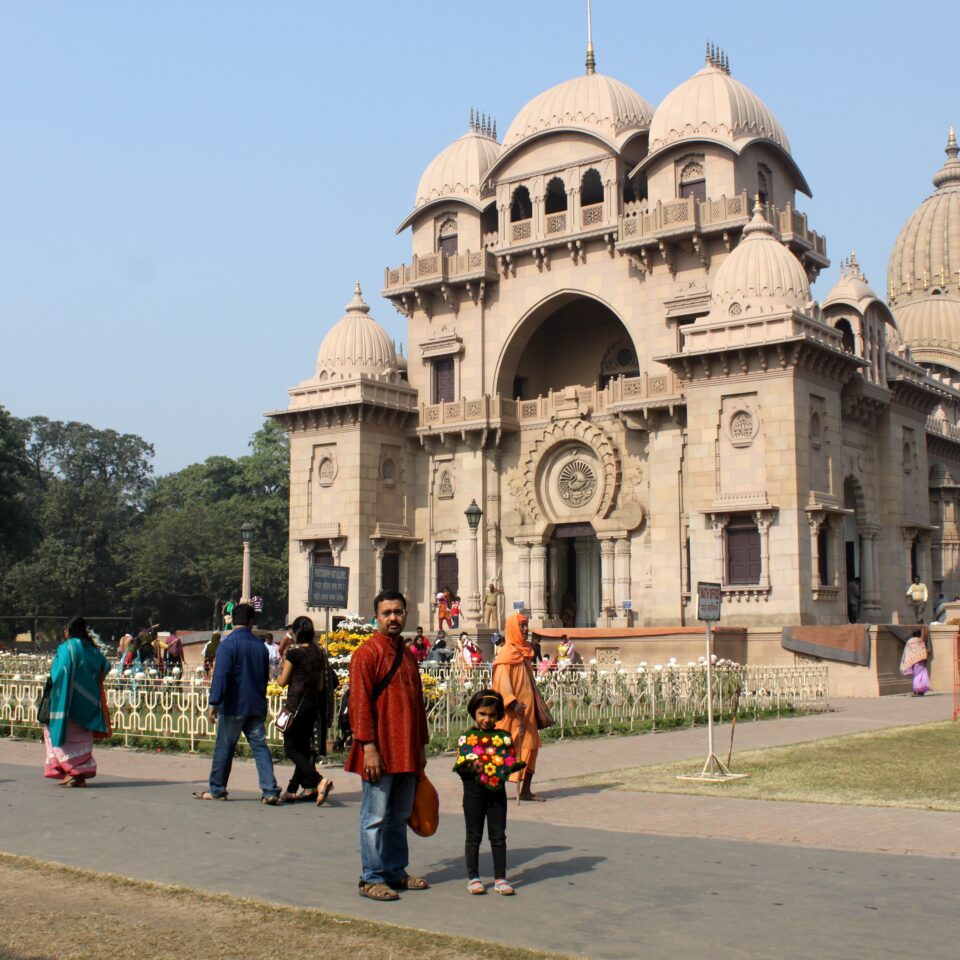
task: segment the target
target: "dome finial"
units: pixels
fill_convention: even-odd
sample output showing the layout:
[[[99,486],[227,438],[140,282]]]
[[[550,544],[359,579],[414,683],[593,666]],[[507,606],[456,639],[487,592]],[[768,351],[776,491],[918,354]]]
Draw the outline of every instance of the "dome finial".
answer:
[[[758,193],[755,195],[753,209],[752,218],[743,229],[743,237],[745,238],[751,234],[760,233],[773,234],[775,231],[773,225],[766,219],[764,206]]]
[[[472,106],[470,109],[469,126],[470,132],[476,132],[474,114],[474,109]]]
[[[591,0],[587,0],[587,30],[588,36],[585,66],[587,75],[595,74],[596,70],[596,62],[592,38],[592,15]]]
[[[365,314],[369,313],[370,309],[369,305],[363,300],[360,280],[356,280],[353,299],[347,304],[346,308],[347,314],[360,312]]]
[[[947,144],[944,149],[948,159],[932,178],[934,184],[938,189],[948,185],[955,185],[960,184],[960,161],[958,157],[960,151],[953,126],[949,128]]]

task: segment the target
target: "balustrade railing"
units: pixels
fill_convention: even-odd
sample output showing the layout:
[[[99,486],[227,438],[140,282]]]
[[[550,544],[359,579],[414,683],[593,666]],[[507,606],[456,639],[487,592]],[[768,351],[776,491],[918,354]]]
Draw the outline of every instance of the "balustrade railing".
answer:
[[[550,733],[563,737],[584,730],[633,730],[702,717],[706,712],[706,674],[703,666],[636,668],[570,667],[538,676],[537,683],[556,721]],[[209,686],[198,679],[183,681],[108,677],[105,686],[115,743],[168,742],[189,750],[214,743],[215,725],[208,720]],[[737,666],[716,668],[714,675],[714,713],[720,719],[730,717],[736,696],[741,715],[771,710],[818,710],[827,708],[827,667],[821,663],[792,667]],[[459,732],[470,723],[466,708],[472,693],[490,684],[490,664],[471,668],[427,663],[422,668],[425,700],[432,740],[436,747],[451,746]],[[26,676],[0,675],[0,734],[15,735],[37,730],[36,703],[44,685],[44,674]],[[273,723],[285,696],[269,695],[267,737],[269,744],[280,747],[283,739]]]

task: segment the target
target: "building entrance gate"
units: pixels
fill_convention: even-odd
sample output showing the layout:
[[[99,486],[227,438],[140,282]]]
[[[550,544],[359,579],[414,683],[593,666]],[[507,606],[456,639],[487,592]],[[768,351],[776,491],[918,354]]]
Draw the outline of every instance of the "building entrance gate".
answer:
[[[553,622],[566,627],[596,627],[600,607],[600,544],[590,523],[557,524],[550,545],[550,576],[549,613]]]

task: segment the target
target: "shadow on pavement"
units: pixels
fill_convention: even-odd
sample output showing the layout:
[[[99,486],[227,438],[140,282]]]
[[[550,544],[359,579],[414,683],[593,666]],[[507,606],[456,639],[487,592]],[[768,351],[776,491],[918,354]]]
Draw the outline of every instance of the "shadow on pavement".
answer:
[[[442,882],[462,879],[466,876],[465,871],[465,864],[463,855],[436,861],[439,869],[430,868],[429,879],[432,884],[438,884]],[[524,863],[542,856],[571,850],[571,846],[545,846],[533,848],[511,848],[508,842],[507,860],[511,876],[515,867],[519,863]],[[483,868],[489,873],[492,867],[492,858],[488,850],[481,849],[480,861]]]
[[[533,866],[512,874],[512,880],[516,883],[531,884],[536,882],[550,879],[570,877],[579,874],[592,872],[598,865],[607,861],[607,857],[591,856],[571,857],[565,861],[556,861]]]

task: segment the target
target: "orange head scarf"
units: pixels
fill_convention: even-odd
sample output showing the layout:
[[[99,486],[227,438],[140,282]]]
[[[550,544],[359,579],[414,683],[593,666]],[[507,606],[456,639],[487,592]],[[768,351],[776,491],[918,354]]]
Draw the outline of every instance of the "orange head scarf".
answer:
[[[534,653],[532,648],[524,638],[520,628],[520,622],[527,623],[527,617],[519,613],[514,613],[507,619],[505,629],[505,640],[497,652],[494,663],[517,664],[522,664],[533,658]]]

